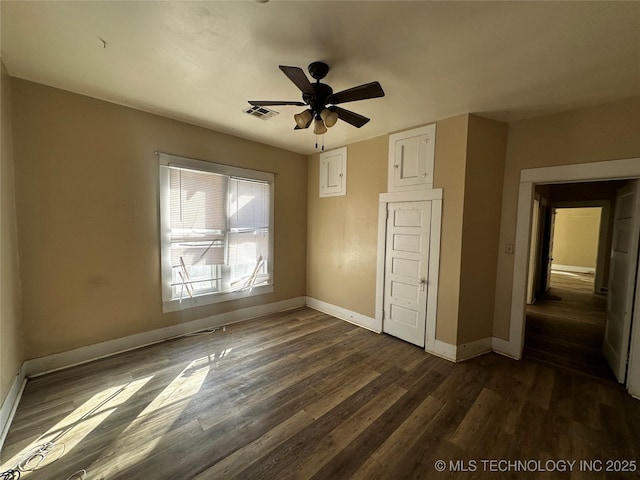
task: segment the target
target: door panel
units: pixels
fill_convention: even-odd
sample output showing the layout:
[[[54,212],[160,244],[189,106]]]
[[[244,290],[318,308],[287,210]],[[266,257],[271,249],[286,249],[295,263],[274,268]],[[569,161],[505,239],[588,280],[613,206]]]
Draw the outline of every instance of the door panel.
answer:
[[[403,258],[393,258],[392,263],[391,274],[397,276],[410,278],[409,277],[417,278],[419,276],[421,268],[421,262],[417,259],[415,260]],[[397,254],[403,251],[396,251]]]
[[[416,303],[419,302],[419,290],[418,286],[405,283],[397,281],[391,282],[391,296],[396,298],[414,302]]]
[[[399,235],[394,235],[394,243],[393,247],[395,251],[416,252],[420,252],[421,248],[421,236],[397,234]]]
[[[603,353],[619,382],[623,383],[626,376],[626,371],[634,296],[634,292],[638,255],[637,222],[636,208],[638,183],[636,181],[617,190],[614,218],[613,237],[609,272],[607,306],[607,315],[603,345]]]
[[[549,237],[548,252],[546,270],[546,275],[543,292],[547,292],[551,285],[551,278],[553,258],[553,251],[554,233],[555,227],[556,209],[552,207],[550,210],[549,227]]]
[[[535,279],[537,275],[538,260],[539,238],[540,208],[540,201],[534,198],[534,206],[532,216],[532,223],[529,258],[529,269],[527,285],[527,298],[526,303],[529,305],[533,304],[535,300]]]
[[[401,202],[388,204],[385,263],[383,331],[406,341],[424,347],[425,340],[427,292],[426,283],[428,267],[431,201],[421,202]]]

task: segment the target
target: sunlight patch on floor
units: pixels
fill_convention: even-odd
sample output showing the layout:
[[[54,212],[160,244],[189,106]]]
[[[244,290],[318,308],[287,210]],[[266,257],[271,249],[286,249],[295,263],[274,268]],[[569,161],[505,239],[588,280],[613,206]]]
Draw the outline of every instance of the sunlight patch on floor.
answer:
[[[154,376],[150,376],[119,386],[108,388],[96,394],[92,398],[85,402],[17,455],[0,467],[0,472],[13,468],[31,453],[33,458],[26,466],[33,469],[40,470],[44,467],[67,454],[95,429],[120,406],[127,401]],[[45,455],[37,454],[39,447],[50,442],[55,446]],[[28,470],[22,472],[20,478],[22,479],[28,476],[32,471]]]
[[[183,411],[191,397],[199,391],[216,357],[215,354],[202,357],[191,362],[133,421],[87,470],[94,475],[100,474],[105,478],[110,478],[132,466],[150,454]],[[141,436],[147,437],[146,442],[141,447],[140,442]]]

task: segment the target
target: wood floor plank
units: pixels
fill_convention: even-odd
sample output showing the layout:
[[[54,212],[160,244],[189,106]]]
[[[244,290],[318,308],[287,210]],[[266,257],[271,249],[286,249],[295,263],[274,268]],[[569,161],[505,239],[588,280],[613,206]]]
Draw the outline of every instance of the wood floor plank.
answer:
[[[323,415],[307,428],[293,436],[286,442],[272,452],[258,465],[252,465],[239,474],[237,478],[245,480],[257,479],[264,480],[272,478],[279,478],[284,470],[297,469],[306,462],[306,458],[312,453],[317,442],[331,432],[337,423],[341,423],[347,420],[364,405],[368,402],[370,398],[391,385],[399,373],[394,367],[383,374],[378,376],[361,388],[357,389],[352,395],[339,403],[327,414]]]
[[[194,478],[202,480],[216,478],[231,478],[237,476],[246,466],[247,459],[260,459],[287,440],[294,434],[300,431],[314,421],[314,418],[304,410],[301,410],[260,437],[240,448]]]
[[[551,287],[547,294],[537,299],[534,304],[527,306],[526,315],[524,358],[547,364],[557,365],[585,375],[611,382],[616,381],[602,353],[602,348],[606,315],[606,296],[593,293],[594,275],[563,272],[551,272]]]
[[[310,478],[344,448],[365,429],[369,427],[377,418],[385,412],[401,397],[408,392],[405,389],[392,385],[381,392],[356,412],[348,419],[320,440],[313,451],[307,456],[304,463],[297,469],[289,469],[281,474],[279,480],[305,479]]]
[[[374,477],[377,471],[387,472],[382,476],[391,475],[395,469],[404,452],[415,444],[424,429],[429,428],[429,424],[442,407],[442,402],[428,395],[426,398],[373,453],[369,457],[367,461],[363,464],[351,478],[355,480],[365,480]]]
[[[298,389],[303,385],[307,385],[315,391],[320,392],[316,384],[329,374],[323,372],[328,369],[338,374],[349,369],[355,354],[348,350],[341,350],[342,355],[328,356],[322,362],[312,362],[305,366],[301,365],[289,372],[273,372],[274,378],[267,378],[262,381],[239,386],[236,385],[234,390],[228,390],[228,385],[222,386],[222,396],[212,396],[214,403],[207,402],[199,404],[197,415],[202,426],[205,430],[210,429],[229,416],[249,413],[252,398],[269,398],[289,389]]]
[[[495,418],[494,411],[501,405],[502,397],[488,389],[484,388],[480,393],[457,428],[448,440],[464,450],[468,449],[479,441],[481,432],[487,427],[485,425],[488,420]]]
[[[316,480],[323,479],[348,478],[356,472],[362,465],[411,414],[418,406],[442,381],[443,376],[438,372],[430,371],[417,383],[415,388],[402,397],[390,408],[365,430],[359,435],[329,463],[323,466],[312,478]]]
[[[50,456],[24,478],[31,480],[65,479],[75,471],[87,469],[87,480],[261,479],[306,480],[465,478],[472,479],[605,478],[602,473],[576,472],[558,478],[550,472],[455,472],[449,467],[484,458],[522,460],[566,459],[637,460],[640,453],[640,403],[615,384],[535,362],[511,360],[491,353],[456,365],[390,336],[379,335],[306,307],[152,345],[29,380],[0,455],[0,473],[36,444],[55,437],[57,456]],[[435,471],[435,460],[447,461],[445,472]],[[639,478],[633,473],[608,478]]]

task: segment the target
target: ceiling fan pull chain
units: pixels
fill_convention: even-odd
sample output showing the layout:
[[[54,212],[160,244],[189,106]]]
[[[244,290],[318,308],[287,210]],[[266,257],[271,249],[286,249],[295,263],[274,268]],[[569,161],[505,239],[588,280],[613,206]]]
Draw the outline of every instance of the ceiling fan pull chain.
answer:
[[[325,135],[323,133],[322,138],[322,150],[323,152],[325,148],[324,139]]]

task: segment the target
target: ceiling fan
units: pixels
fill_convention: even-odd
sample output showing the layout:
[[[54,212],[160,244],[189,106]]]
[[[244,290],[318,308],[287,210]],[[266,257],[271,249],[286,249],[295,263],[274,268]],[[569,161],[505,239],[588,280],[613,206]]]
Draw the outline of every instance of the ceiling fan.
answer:
[[[279,66],[280,70],[295,84],[302,93],[302,101],[248,101],[252,106],[264,106],[287,105],[308,106],[309,108],[300,113],[293,115],[296,123],[295,130],[309,128],[312,120],[314,124],[314,133],[318,135],[323,134],[340,119],[358,128],[366,124],[370,119],[357,113],[342,108],[336,105],[349,102],[385,96],[382,86],[377,81],[350,88],[333,94],[333,89],[328,85],[320,82],[328,73],[329,67],[325,62],[312,62],[308,67],[309,74],[315,79],[317,83],[311,83],[301,68],[292,66]]]

